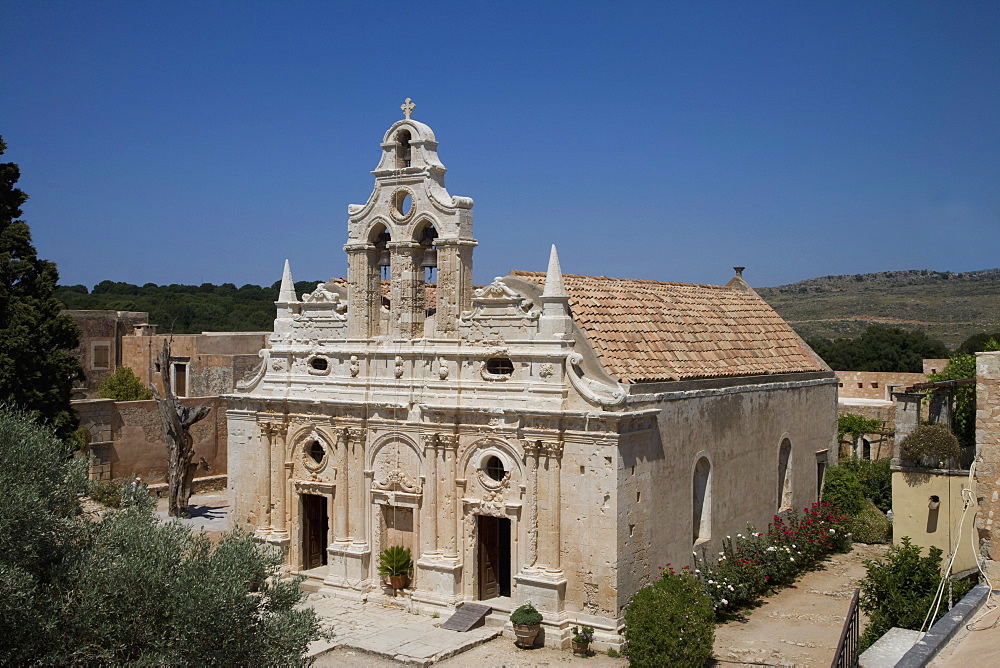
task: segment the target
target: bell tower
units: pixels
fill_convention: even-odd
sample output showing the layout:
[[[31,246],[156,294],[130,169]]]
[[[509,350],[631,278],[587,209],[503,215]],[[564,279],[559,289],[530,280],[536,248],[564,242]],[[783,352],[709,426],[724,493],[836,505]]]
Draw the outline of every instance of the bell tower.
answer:
[[[437,143],[430,127],[411,118],[415,106],[408,97],[402,107],[404,118],[392,125],[384,135],[380,162],[374,171],[375,186],[366,204],[349,206],[348,239],[344,248],[348,255],[348,338],[365,339],[379,335],[379,321],[383,306],[382,273],[387,267],[390,282],[388,335],[395,341],[424,338],[426,318],[431,311],[425,302],[425,283],[437,271],[436,305],[432,331],[425,331],[428,337],[444,339],[457,338],[459,313],[471,308],[472,284],[472,252],[477,243],[472,235],[472,198],[450,196],[443,183],[446,169],[437,156]]]

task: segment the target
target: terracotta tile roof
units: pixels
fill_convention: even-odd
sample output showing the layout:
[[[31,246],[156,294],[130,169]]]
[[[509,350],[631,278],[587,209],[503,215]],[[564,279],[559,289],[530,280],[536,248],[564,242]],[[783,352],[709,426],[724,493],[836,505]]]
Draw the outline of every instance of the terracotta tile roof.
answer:
[[[758,295],[730,287],[563,274],[574,319],[585,333],[608,373],[626,383],[818,371],[824,369],[811,358],[790,326]],[[544,285],[545,273],[513,271],[511,275]]]

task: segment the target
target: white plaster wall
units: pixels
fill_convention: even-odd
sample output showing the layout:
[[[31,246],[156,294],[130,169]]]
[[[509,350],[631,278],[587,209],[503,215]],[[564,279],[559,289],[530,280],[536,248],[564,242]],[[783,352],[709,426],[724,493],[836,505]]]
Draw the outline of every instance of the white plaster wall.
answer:
[[[626,604],[629,595],[657,574],[657,567],[671,564],[676,569],[692,564],[693,469],[699,452],[706,451],[712,463],[711,482],[712,536],[703,546],[710,559],[717,558],[724,536],[744,532],[748,521],[763,531],[778,509],[778,451],[783,438],[788,437],[792,444],[793,508],[801,510],[817,499],[816,452],[829,450],[830,463],[835,462],[836,415],[836,383],[828,381],[802,387],[784,384],[735,387],[717,391],[687,392],[661,402],[657,431],[622,438],[618,474],[618,500],[619,606]]]

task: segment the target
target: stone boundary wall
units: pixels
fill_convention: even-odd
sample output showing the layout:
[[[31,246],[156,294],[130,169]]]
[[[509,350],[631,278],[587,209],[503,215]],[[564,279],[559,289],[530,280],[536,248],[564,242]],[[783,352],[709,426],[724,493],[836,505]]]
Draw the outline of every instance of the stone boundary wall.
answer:
[[[88,449],[93,458],[90,470],[91,479],[108,480],[138,476],[150,485],[166,482],[167,452],[163,429],[155,401],[116,402],[108,399],[72,401],[82,426],[90,433]],[[227,447],[226,402],[218,396],[184,398],[180,401],[186,406],[206,405],[212,409],[207,417],[191,428],[195,453],[194,461],[200,464],[195,478],[225,475],[227,471]]]
[[[892,400],[891,391],[899,392],[914,384],[927,382],[927,377],[922,373],[884,372],[844,371],[834,371],[838,379],[838,396],[842,398],[860,398],[865,399]]]
[[[976,471],[977,493],[980,509],[976,519],[976,527],[979,532],[981,556],[995,561],[1000,555],[1000,536],[994,530],[995,521],[1000,520],[1000,469],[1000,352],[976,353],[976,442],[977,458]]]

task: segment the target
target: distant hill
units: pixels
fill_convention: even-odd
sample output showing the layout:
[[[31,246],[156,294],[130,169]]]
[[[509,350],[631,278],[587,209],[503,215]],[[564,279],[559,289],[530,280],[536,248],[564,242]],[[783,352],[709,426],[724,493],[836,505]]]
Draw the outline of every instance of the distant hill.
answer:
[[[821,277],[772,288],[761,288],[756,291],[805,338],[818,337],[833,338],[856,337],[870,325],[878,324],[922,331],[954,348],[973,333],[1000,331],[1000,268],[962,273],[911,270]]]

